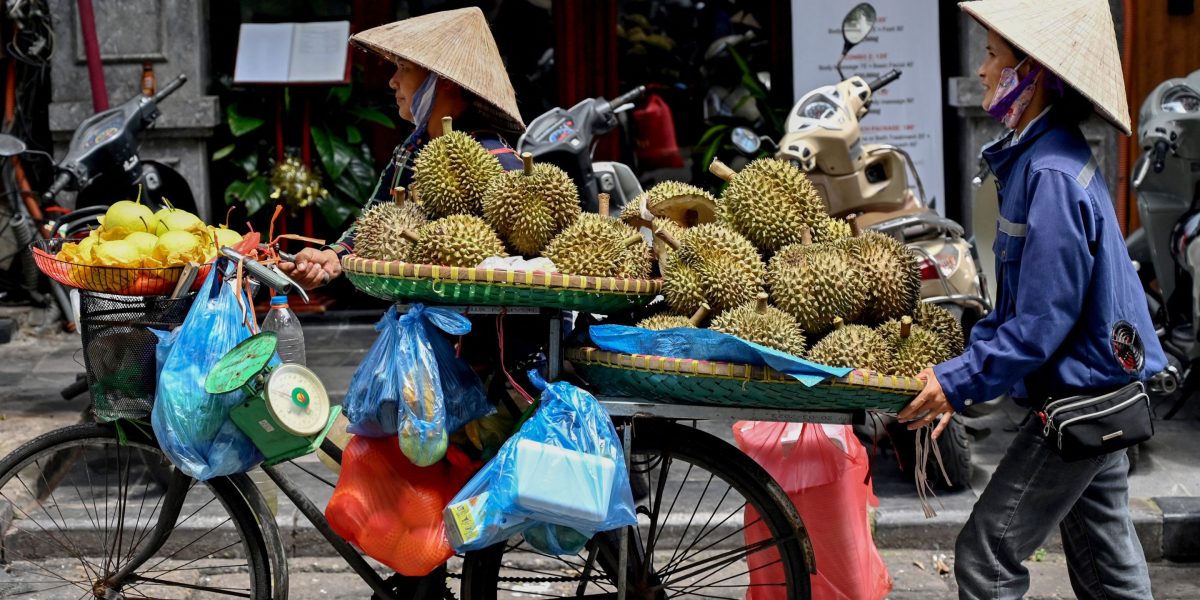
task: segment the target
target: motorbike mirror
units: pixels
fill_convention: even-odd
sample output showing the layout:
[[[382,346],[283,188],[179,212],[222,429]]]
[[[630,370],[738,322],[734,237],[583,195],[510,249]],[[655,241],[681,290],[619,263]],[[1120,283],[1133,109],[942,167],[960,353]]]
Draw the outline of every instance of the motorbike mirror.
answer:
[[[749,129],[744,127],[735,127],[730,134],[731,141],[736,148],[745,155],[753,155],[757,153],[761,147],[761,141],[757,135]]]
[[[6,134],[0,134],[0,156],[5,157],[15,156],[23,153],[28,149],[23,141],[14,136]]]
[[[857,5],[849,11],[842,23],[842,31],[845,42],[845,51],[862,42],[872,31],[876,21],[876,12],[872,4],[863,2]]]

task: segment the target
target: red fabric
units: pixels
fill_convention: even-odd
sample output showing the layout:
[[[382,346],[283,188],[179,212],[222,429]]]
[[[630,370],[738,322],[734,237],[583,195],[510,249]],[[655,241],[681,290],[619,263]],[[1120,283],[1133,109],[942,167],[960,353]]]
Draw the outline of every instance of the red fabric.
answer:
[[[658,94],[647,94],[645,105],[633,110],[633,118],[637,128],[636,151],[640,167],[644,170],[663,168],[683,168],[683,160],[678,147],[672,113],[668,104]]]
[[[414,577],[426,575],[454,555],[444,531],[443,509],[482,465],[470,461],[457,447],[449,446],[446,459],[428,467],[415,467],[402,453],[395,437],[373,438],[355,436],[345,448],[338,482],[325,514],[333,530],[367,554],[401,574]]]
[[[803,521],[815,553],[817,573],[811,577],[812,597],[830,600],[880,600],[892,590],[892,580],[871,536],[866,505],[879,506],[868,480],[868,454],[850,427],[761,422],[737,422],[733,430],[739,447],[761,465],[780,483],[795,505]],[[769,564],[778,560],[778,552],[760,552],[748,556],[751,584],[746,600],[785,600],[784,590],[776,585],[783,580],[781,566]],[[744,517],[746,525],[745,536],[747,545],[768,539],[770,534],[752,507],[747,507]]]

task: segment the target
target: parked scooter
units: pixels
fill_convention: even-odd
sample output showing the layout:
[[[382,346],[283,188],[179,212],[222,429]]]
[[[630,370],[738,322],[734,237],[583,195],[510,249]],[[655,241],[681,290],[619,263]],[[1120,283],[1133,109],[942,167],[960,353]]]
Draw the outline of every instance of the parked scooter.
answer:
[[[599,137],[610,132],[619,125],[618,115],[633,108],[633,103],[645,93],[645,86],[640,86],[611,100],[596,98],[585,99],[569,109],[555,108],[534,119],[517,143],[517,152],[531,152],[536,161],[552,163],[565,170],[573,179],[580,191],[581,206],[585,212],[598,212],[598,193],[607,193],[610,197],[610,213],[615,214],[630,200],[642,193],[642,186],[630,167],[620,162],[593,161],[593,151]]]
[[[1152,378],[1148,386],[1157,396],[1174,400],[1172,406],[1162,417],[1171,419],[1200,385],[1200,369],[1196,369],[1200,354],[1197,333],[1200,329],[1200,241],[1200,70],[1184,78],[1170,79],[1159,84],[1146,98],[1139,112],[1139,139],[1145,154],[1134,164],[1132,185],[1137,195],[1137,205],[1142,227],[1127,239],[1127,247],[1138,268],[1159,339],[1168,357],[1170,367]]]
[[[855,214],[859,225],[902,240],[919,259],[922,282],[921,299],[952,311],[960,320],[966,332],[991,310],[986,283],[973,245],[965,238],[962,225],[938,215],[925,199],[924,187],[910,155],[898,146],[862,143],[860,121],[868,114],[873,95],[902,75],[894,70],[869,83],[860,76],[843,77],[840,65],[851,48],[862,42],[873,29],[876,15],[873,6],[864,2],[853,8],[842,23],[845,44],[837,68],[841,83],[819,87],[803,95],[789,113],[784,135],[778,144],[747,129],[736,129],[731,139],[745,154],[756,155],[764,143],[774,145],[775,157],[791,162],[806,172],[825,200],[830,216],[839,217]],[[970,476],[970,438],[958,414],[938,443],[953,488],[967,484]],[[911,433],[893,421],[887,425],[905,466],[912,464]],[[981,405],[969,417],[989,410]],[[909,172],[915,184],[915,193],[910,185]]]

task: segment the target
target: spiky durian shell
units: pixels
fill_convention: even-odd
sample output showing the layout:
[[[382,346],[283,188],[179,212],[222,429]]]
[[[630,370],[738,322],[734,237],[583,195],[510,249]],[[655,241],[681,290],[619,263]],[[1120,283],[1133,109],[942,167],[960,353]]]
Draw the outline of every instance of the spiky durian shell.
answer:
[[[710,223],[686,229],[680,241],[679,258],[694,270],[707,301],[715,314],[752,301],[761,288],[760,282],[765,270],[761,257],[755,247],[747,239],[722,224]]]
[[[852,237],[852,230],[850,224],[846,221],[841,219],[828,218],[820,220],[812,226],[812,232],[814,243],[823,243],[837,242]]]
[[[656,185],[624,206],[620,214],[620,219],[627,223],[633,223],[642,219],[641,206],[644,199],[648,211],[655,217],[666,218],[683,227],[689,227],[715,220],[716,199],[702,188],[677,181],[665,181]]]
[[[913,377],[923,369],[941,363],[951,357],[941,339],[932,331],[915,324],[910,326],[909,336],[905,338],[901,336],[901,321],[892,319],[881,325],[878,329],[879,333],[891,346],[893,354],[893,362],[889,374]]]
[[[891,372],[893,359],[891,347],[881,335],[869,327],[861,325],[845,325],[832,331],[809,350],[807,359],[821,364],[838,367],[861,368],[883,373]]]
[[[616,219],[592,213],[583,213],[569,226],[551,240],[541,255],[553,261],[559,272],[575,275],[603,277],[617,276],[628,277],[643,277],[648,273],[650,265],[649,251],[645,242],[627,247],[626,240],[638,234],[637,230],[621,223]]]
[[[837,317],[853,318],[865,309],[870,281],[865,278],[852,258],[840,249],[825,244],[817,245],[793,244],[780,249],[772,258],[767,268],[766,283],[773,303],[796,319],[804,331],[810,334],[819,334],[829,330]]]
[[[355,223],[355,241],[354,248],[356,255],[367,259],[408,261],[410,242],[401,235],[407,230],[416,230],[426,224],[427,220],[421,209],[416,203],[408,202],[398,206],[395,202],[378,203],[369,208],[358,217]]]
[[[925,302],[919,302],[914,317],[914,322],[935,333],[942,342],[951,356],[956,356],[963,353],[964,348],[964,330],[959,320],[949,311],[939,306]]]
[[[667,314],[662,314],[645,318],[636,324],[637,327],[649,330],[659,331],[667,329],[678,328],[695,328],[695,326],[689,318],[684,316]]]
[[[416,157],[412,187],[420,203],[431,217],[439,218],[457,214],[481,215],[483,198],[490,180],[504,171],[499,161],[471,136],[460,131],[451,131],[427,143]]]
[[[476,267],[485,259],[494,256],[507,256],[503,243],[487,223],[480,218],[472,215],[453,215],[426,224],[417,232],[418,238],[412,245],[409,253],[410,261],[415,263],[464,267]]]
[[[709,328],[797,356],[803,355],[806,345],[806,341],[800,326],[793,317],[775,307],[767,306],[760,311],[755,301],[719,314],[711,324]]]
[[[915,256],[900,242],[889,236],[873,231],[866,231],[855,237],[843,241],[839,244],[856,258],[863,273],[871,283],[866,316],[878,323],[912,314],[915,310],[919,297],[921,280],[919,266]]]
[[[800,242],[802,227],[816,225],[827,218],[825,206],[816,189],[801,170],[785,161],[763,157],[751,162],[732,178],[718,202],[718,213],[721,220],[765,252],[773,252],[786,245]]]
[[[483,212],[485,220],[497,231],[515,253],[528,257],[538,255],[554,236],[575,221],[580,214],[578,190],[570,176],[557,166],[547,163],[534,164],[531,174],[521,170],[502,173],[491,180],[483,197]]]
[[[694,314],[707,300],[698,273],[693,269],[681,261],[676,253],[672,251],[665,256],[661,263],[663,284],[661,290],[672,312],[679,314]]]

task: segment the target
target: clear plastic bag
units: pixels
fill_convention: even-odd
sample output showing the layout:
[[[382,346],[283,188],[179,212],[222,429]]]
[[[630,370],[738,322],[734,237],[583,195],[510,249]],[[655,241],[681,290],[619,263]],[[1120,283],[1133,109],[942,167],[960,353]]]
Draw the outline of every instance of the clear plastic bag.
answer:
[[[352,378],[345,405],[352,433],[371,437],[398,436],[401,450],[417,466],[433,465],[445,455],[450,434],[462,428],[466,423],[490,414],[495,408],[488,402],[481,381],[467,363],[458,357],[453,344],[446,335],[459,336],[469,333],[472,326],[467,318],[453,311],[413,304],[406,314],[399,315],[395,306],[391,307],[376,326],[379,336]]]
[[[548,384],[533,370],[528,377],[542,392],[540,408],[502,448],[492,460],[457,494],[445,511],[447,531],[456,551],[481,549],[524,531],[531,543],[550,553],[568,553],[597,533],[636,524],[633,499],[620,440],[606,412],[590,393],[564,382]],[[546,524],[560,527],[529,531]]]
[[[238,299],[249,305],[245,292],[221,277],[223,268],[213,267],[183,324],[160,343],[157,354],[161,362],[155,401],[151,416],[153,429],[164,451],[176,467],[191,477],[200,480],[248,471],[264,458],[251,441],[229,418],[229,411],[245,398],[241,390],[215,395],[205,392],[205,379],[214,366],[230,350],[253,333],[243,319],[243,311]]]
[[[886,597],[892,588],[892,580],[872,538],[867,512],[868,505],[879,506],[868,479],[869,455],[850,426],[763,422],[737,422],[733,430],[738,447],[766,469],[781,486],[797,508],[812,544],[818,569],[811,579],[813,597],[837,600],[877,600]],[[761,584],[783,580],[782,570],[778,564],[770,564],[764,552],[748,556],[751,583],[746,600],[785,600],[784,590]],[[771,535],[752,506],[745,509],[745,541],[748,546],[770,539]]]

